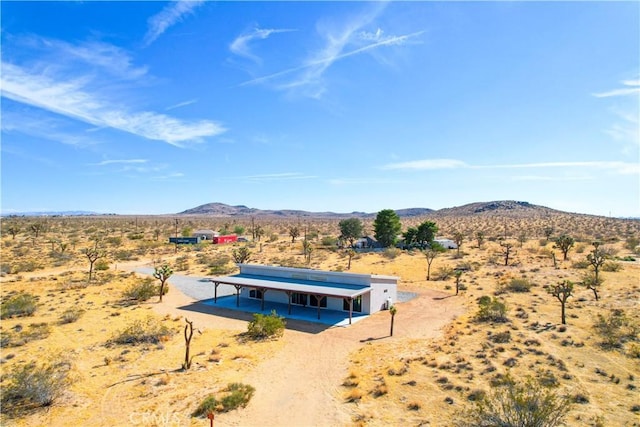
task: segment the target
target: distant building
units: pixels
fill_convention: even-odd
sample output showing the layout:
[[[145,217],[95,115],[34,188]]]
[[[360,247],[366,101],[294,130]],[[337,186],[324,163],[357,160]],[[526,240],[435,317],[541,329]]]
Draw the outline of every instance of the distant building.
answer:
[[[434,239],[434,242],[438,243],[446,249],[457,249],[458,247],[456,243],[452,240],[448,239]]]
[[[215,237],[219,235],[219,233],[212,230],[204,229],[200,230],[197,230],[192,233],[194,237],[199,237],[203,240],[207,240],[212,241]]]
[[[381,248],[381,246],[379,242],[372,236],[366,236],[359,239],[354,242],[354,247],[358,249],[368,249]]]

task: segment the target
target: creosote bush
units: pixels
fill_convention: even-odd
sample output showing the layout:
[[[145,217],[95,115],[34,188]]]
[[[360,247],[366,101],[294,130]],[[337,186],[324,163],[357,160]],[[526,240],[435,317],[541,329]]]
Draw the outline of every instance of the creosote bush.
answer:
[[[0,318],[5,319],[5,318],[29,316],[33,315],[35,313],[37,306],[36,297],[30,294],[23,293],[14,296],[5,301],[3,301],[0,307]]]
[[[478,304],[480,308],[475,318],[480,321],[485,321],[506,322],[507,320],[506,313],[507,309],[505,304],[499,300],[488,296],[484,296],[479,299]]]
[[[226,388],[216,395],[208,395],[200,404],[193,414],[194,417],[204,417],[211,413],[227,412],[241,407],[244,408],[249,402],[256,390],[253,386],[240,383],[229,383]]]
[[[73,323],[77,321],[81,317],[84,312],[84,310],[72,307],[67,309],[62,313],[61,317],[60,322],[64,324]]]
[[[463,419],[458,421],[457,426],[491,427],[495,426],[506,427],[551,427],[562,425],[563,421],[571,407],[572,403],[569,397],[560,395],[542,386],[531,378],[522,383],[516,383],[511,377],[507,376],[503,384],[495,389],[493,393],[483,396],[479,396],[475,403],[475,407],[465,415]]]
[[[129,344],[152,343],[157,343],[166,340],[173,333],[170,329],[157,320],[151,317],[144,320],[137,320],[124,330],[119,332],[112,338],[111,342],[117,344]]]
[[[126,299],[141,302],[146,301],[151,298],[159,294],[159,286],[152,278],[148,277],[138,282],[131,285],[123,292],[123,297]],[[163,295],[168,292],[168,285],[165,284],[165,287]]]
[[[10,416],[18,416],[35,409],[50,406],[58,399],[70,383],[69,375],[70,363],[64,360],[58,360],[39,365],[33,362],[15,367],[12,371],[7,374],[8,378],[4,384],[1,400],[4,413]]]
[[[247,336],[255,340],[263,339],[282,336],[286,325],[284,318],[278,315],[274,309],[269,316],[258,313],[253,314],[253,320],[248,325]]]

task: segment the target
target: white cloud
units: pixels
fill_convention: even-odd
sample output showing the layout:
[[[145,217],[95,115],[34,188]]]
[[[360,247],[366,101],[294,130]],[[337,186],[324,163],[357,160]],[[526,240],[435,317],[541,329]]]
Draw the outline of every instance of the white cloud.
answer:
[[[96,166],[102,166],[114,164],[141,164],[146,163],[149,161],[145,159],[124,159],[120,160],[105,160],[97,163],[93,163],[89,165]]]
[[[148,30],[144,39],[144,45],[148,46],[152,43],[170,27],[181,21],[185,15],[192,13],[197,7],[201,6],[204,2],[203,0],[177,0],[164,7],[162,11],[148,19]]]
[[[110,102],[98,93],[91,91],[90,85],[91,79],[85,76],[49,76],[42,73],[32,72],[16,65],[2,62],[1,90],[2,96],[20,103],[33,106],[87,123],[100,127],[109,127],[149,139],[163,141],[175,146],[181,146],[189,142],[201,142],[203,138],[218,135],[226,130],[220,125],[211,121],[204,120],[193,122],[186,122],[166,115],[148,111],[136,112]]]
[[[194,103],[198,102],[198,99],[194,99],[182,102],[181,102],[165,108],[165,111],[167,111],[182,107],[194,104]]]
[[[278,72],[256,78],[243,82],[240,86],[263,83],[273,82],[276,89],[289,91],[296,90],[306,96],[317,98],[321,97],[326,91],[324,77],[325,73],[335,62],[368,52],[372,53],[382,47],[405,45],[410,40],[422,35],[423,31],[402,35],[393,35],[385,36],[382,29],[378,28],[375,32],[367,32],[364,28],[373,22],[386,6],[386,2],[376,3],[374,8],[352,19],[337,29],[330,23],[319,24],[318,30],[324,40],[324,47],[310,54],[308,58],[297,65]]]
[[[251,31],[240,35],[230,44],[229,49],[237,55],[242,56],[258,63],[262,60],[252,52],[249,45],[254,40],[264,40],[273,34],[296,31],[292,29],[264,29],[256,28]]]
[[[418,160],[406,162],[393,163],[382,166],[381,169],[388,170],[431,170],[446,169],[463,168],[468,167],[466,163],[460,160],[448,159],[427,159],[423,160]]]
[[[623,88],[615,89],[604,92],[594,93],[593,96],[600,98],[605,97],[628,96],[626,95],[640,94],[640,80],[623,80],[622,84],[627,87]]]
[[[640,174],[640,163],[613,161],[584,161],[562,162],[544,162],[505,164],[487,165],[472,165],[460,160],[450,159],[425,159],[399,163],[393,163],[381,166],[380,169],[387,170],[428,170],[459,169],[463,168],[470,169],[540,169],[557,168],[568,169],[579,168],[587,170],[594,169],[607,170],[621,175],[636,174]]]

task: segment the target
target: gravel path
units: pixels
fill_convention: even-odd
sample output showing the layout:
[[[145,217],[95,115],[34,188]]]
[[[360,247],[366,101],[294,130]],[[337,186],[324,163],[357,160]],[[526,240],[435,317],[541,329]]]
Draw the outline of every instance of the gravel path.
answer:
[[[208,278],[187,276],[177,274],[173,274],[168,280],[169,284],[174,286],[184,294],[196,300],[204,300],[213,298],[214,294],[214,286]],[[235,295],[235,289],[233,286],[221,284],[218,288],[218,296]],[[151,267],[138,267],[134,269],[134,271],[142,274],[153,275],[155,269]]]

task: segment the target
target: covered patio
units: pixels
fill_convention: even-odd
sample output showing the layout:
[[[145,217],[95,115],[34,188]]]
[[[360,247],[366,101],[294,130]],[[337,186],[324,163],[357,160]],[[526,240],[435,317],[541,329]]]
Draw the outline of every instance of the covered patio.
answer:
[[[235,276],[219,277],[209,279],[214,285],[214,293],[213,304],[218,304],[218,286],[223,285],[230,285],[236,289],[235,302],[236,308],[240,308],[240,295],[243,288],[254,290],[260,298],[243,298],[243,309],[254,311],[259,306],[260,311],[264,312],[266,307],[271,312],[271,306],[278,306],[281,310],[286,307],[288,317],[293,318],[292,310],[304,314],[302,318],[308,318],[309,312],[315,309],[317,318],[321,321],[321,310],[325,316],[331,315],[333,321],[337,317],[344,317],[345,313],[337,310],[322,309],[323,300],[329,298],[341,299],[348,304],[348,324],[352,324],[354,316],[354,301],[360,297],[371,292],[371,287],[324,282],[320,284],[313,281],[239,274]],[[287,304],[283,304],[276,301],[265,301],[266,292],[281,292],[287,295]],[[315,304],[300,304],[293,301],[294,297],[299,298],[307,295],[310,302],[315,300]],[[225,300],[225,306],[229,301],[230,297],[220,297]],[[304,301],[308,301],[305,296]]]

